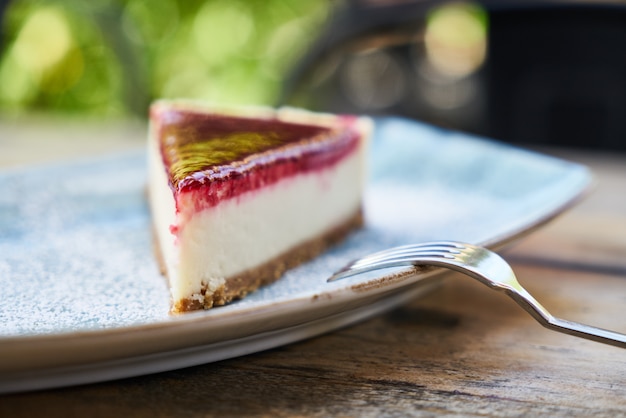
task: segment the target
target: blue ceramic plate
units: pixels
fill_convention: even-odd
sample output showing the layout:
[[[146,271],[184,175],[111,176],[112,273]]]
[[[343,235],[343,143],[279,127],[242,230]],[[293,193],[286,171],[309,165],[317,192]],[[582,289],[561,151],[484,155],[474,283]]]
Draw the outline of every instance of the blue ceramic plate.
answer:
[[[365,205],[366,227],[323,256],[288,273],[282,280],[226,307],[176,316],[168,315],[169,295],[165,279],[159,274],[152,251],[149,214],[144,197],[146,169],[144,153],[134,153],[87,161],[3,172],[0,181],[0,391],[8,392],[107,380],[174,369],[252,353],[317,335],[388,310],[424,293],[439,281],[441,270],[418,273],[408,268],[328,283],[325,279],[349,260],[391,246],[436,239],[460,240],[492,247],[512,240],[546,222],[575,202],[591,181],[586,167],[493,142],[400,119],[380,119],[373,140]]]

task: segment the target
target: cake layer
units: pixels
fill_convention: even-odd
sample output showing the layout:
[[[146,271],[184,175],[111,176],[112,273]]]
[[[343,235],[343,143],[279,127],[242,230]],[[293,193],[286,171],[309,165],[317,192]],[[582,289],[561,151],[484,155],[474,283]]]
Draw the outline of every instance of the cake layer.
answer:
[[[226,303],[278,278],[285,270],[311,258],[361,224],[361,203],[364,178],[364,164],[369,121],[364,119],[316,114],[303,111],[258,108],[216,109],[184,102],[158,102],[151,110],[149,161],[150,171],[149,196],[155,232],[164,272],[169,278],[174,312],[203,308]]]
[[[235,299],[241,298],[262,286],[278,280],[284,272],[310,260],[344,239],[349,233],[363,225],[363,216],[360,209],[355,215],[342,224],[322,235],[294,247],[277,257],[270,259],[259,265],[235,275],[225,281],[225,285],[212,293],[207,291],[208,286],[203,285],[199,293],[203,296],[198,298],[197,294],[186,297],[177,301],[173,307],[173,312],[182,312],[201,309],[205,309],[225,304]]]
[[[275,184],[258,191],[250,192],[202,211],[178,215],[182,226],[178,231],[177,255],[170,256],[178,260],[177,268],[179,280],[171,284],[172,295],[176,301],[190,295],[200,299],[201,288],[206,288],[212,293],[223,287],[227,280],[270,260],[284,256],[289,250],[314,238],[321,237],[351,220],[360,209],[361,190],[353,185],[361,183],[359,154],[355,153],[332,167],[315,173],[289,177]],[[196,193],[181,193],[182,207],[190,207],[195,200]]]

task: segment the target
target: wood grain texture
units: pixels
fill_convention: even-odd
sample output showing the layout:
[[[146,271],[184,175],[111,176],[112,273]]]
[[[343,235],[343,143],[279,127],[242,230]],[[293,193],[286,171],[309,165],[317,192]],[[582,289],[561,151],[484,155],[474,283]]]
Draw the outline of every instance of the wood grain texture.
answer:
[[[416,416],[582,416],[607,417],[626,416],[626,351],[546,330],[503,294],[496,293],[462,275],[450,274],[442,286],[426,297],[363,323],[317,338],[246,357],[166,373],[80,387],[0,396],[0,416],[15,417],[40,415],[53,417],[94,416],[160,417],[165,416],[300,416],[393,417]],[[511,260],[521,282],[556,316],[626,333],[626,196],[622,193],[626,175],[626,157],[574,156],[592,165],[597,185],[586,201],[501,254]]]
[[[8,396],[0,399],[0,416],[24,416],[43,411],[49,416],[83,415],[98,416],[170,416],[184,414],[188,416],[234,415],[281,416],[392,416],[444,414],[507,416],[534,415],[564,416],[569,415],[617,416],[626,410],[626,353],[619,349],[582,340],[545,330],[507,298],[461,276],[448,277],[446,284],[429,296],[370,321],[318,338],[252,356],[157,375],[81,387]],[[624,281],[622,277],[573,272],[564,277],[561,270],[516,264],[516,269],[529,289],[556,314],[568,318],[626,331]]]

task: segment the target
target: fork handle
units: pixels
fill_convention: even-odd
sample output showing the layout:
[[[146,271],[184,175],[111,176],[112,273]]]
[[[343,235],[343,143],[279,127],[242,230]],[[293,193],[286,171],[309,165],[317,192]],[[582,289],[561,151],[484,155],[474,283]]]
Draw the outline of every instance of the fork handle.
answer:
[[[626,348],[626,335],[612,331],[562,319],[553,317],[551,322],[542,325],[548,328],[571,335],[615,346],[622,348]]]
[[[608,330],[558,318],[552,315],[527,292],[522,289],[507,289],[506,293],[513,299],[544,327],[559,332],[578,337],[622,348],[626,348],[626,334]]]

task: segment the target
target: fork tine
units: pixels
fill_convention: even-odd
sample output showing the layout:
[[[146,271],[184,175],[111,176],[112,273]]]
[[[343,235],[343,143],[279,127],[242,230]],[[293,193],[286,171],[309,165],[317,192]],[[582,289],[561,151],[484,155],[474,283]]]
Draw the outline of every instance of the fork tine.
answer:
[[[430,241],[432,242],[427,242],[398,246],[377,252],[369,255],[381,254],[398,250],[419,248],[430,247],[435,247],[458,248],[462,248],[458,242],[448,241]]]
[[[427,243],[406,245],[392,248],[371,254],[359,259],[365,261],[384,259],[395,256],[396,255],[412,253],[419,250],[429,251],[430,250],[458,250],[462,248],[456,243],[445,241],[439,241],[437,242],[433,242]]]
[[[356,275],[361,273],[388,268],[397,267],[405,267],[414,266],[422,264],[428,264],[429,261],[445,259],[454,259],[456,252],[452,252],[447,250],[441,250],[437,251],[425,246],[421,249],[410,249],[413,251],[402,254],[395,255],[374,260],[359,259],[350,263],[334,274],[326,281],[330,282],[335,281]]]
[[[448,258],[452,257],[454,253],[447,251],[443,251],[435,249],[421,249],[417,250],[408,251],[374,259],[359,259],[348,265],[352,268],[361,268],[378,264],[386,264],[400,262],[407,260],[413,260],[417,258],[428,257],[444,257]]]
[[[331,277],[327,279],[327,282],[331,282],[350,277],[363,273],[383,269],[397,267],[409,267],[427,263],[438,259],[440,260],[446,258],[447,254],[441,253],[437,254],[433,253],[426,253],[419,256],[413,255],[400,257],[393,259],[355,266],[351,264],[334,273]]]
[[[417,258],[431,257],[438,258],[451,258],[452,255],[460,252],[464,247],[457,242],[445,241],[435,241],[426,243],[406,245],[397,247],[371,254],[360,259],[354,260],[330,277],[327,281],[330,282],[353,276],[357,274],[380,269],[395,267],[410,266],[418,264]]]

